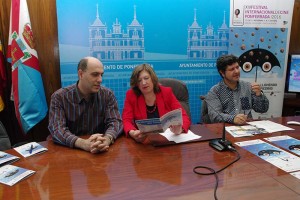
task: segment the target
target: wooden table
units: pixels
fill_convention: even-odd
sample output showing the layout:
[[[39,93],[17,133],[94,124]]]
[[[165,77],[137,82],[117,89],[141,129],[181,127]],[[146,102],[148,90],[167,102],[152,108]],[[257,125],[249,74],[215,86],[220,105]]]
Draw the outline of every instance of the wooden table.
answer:
[[[108,152],[96,155],[76,149],[72,149],[54,144],[51,140],[40,143],[49,149],[46,153],[26,158],[22,158],[13,165],[35,170],[35,174],[13,186],[0,185],[0,199],[101,199],[176,199],[213,199],[213,190],[215,182],[214,176],[201,176],[194,173],[193,168],[199,165],[213,167],[216,171],[235,159],[235,154],[231,152],[217,152],[209,146],[207,141],[156,147],[136,143],[133,139],[122,136],[110,148]],[[239,161],[218,174],[220,180],[217,195],[221,200],[246,199],[282,199],[286,200],[293,199],[300,199],[300,180],[277,168],[242,148],[236,147],[241,156]],[[287,134],[300,140],[300,126],[289,126],[298,130],[259,135],[254,138],[283,135]],[[205,125],[214,133],[221,134],[222,124]],[[296,120],[300,121],[300,117],[285,117],[272,120],[285,125],[287,120]],[[226,138],[232,142],[254,139],[253,137],[233,138],[228,134]],[[7,152],[22,157],[13,150],[8,150]],[[200,131],[203,125],[199,125]]]

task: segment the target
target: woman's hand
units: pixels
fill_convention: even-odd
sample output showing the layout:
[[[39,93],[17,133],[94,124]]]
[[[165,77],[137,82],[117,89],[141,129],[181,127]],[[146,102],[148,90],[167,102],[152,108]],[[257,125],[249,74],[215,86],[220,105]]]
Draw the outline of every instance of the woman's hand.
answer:
[[[134,140],[135,138],[135,141],[142,143],[146,138],[147,137],[146,134],[143,133],[139,130],[131,130],[130,129],[129,134]]]
[[[178,135],[182,133],[183,132],[182,125],[172,125],[171,124],[170,129],[173,133]]]

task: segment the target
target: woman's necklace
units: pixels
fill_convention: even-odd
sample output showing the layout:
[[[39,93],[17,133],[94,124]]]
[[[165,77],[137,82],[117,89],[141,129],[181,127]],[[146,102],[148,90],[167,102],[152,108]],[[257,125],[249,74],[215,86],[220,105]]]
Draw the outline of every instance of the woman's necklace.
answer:
[[[156,104],[156,100],[153,106],[146,106],[147,108],[146,109],[148,113],[154,113],[156,111],[157,105]],[[153,108],[151,110],[147,109],[149,108]]]

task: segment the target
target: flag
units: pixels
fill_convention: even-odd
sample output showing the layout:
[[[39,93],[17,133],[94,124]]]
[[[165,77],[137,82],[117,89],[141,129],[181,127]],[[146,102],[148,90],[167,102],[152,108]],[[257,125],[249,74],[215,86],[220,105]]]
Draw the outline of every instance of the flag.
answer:
[[[6,77],[6,71],[4,61],[4,57],[2,48],[2,44],[0,40],[0,112],[3,111],[5,105],[4,104],[4,92],[6,85],[7,78]]]
[[[44,89],[36,50],[34,48],[34,39],[26,0],[11,0],[10,25],[8,47],[7,57],[12,66],[12,91],[17,119],[25,134],[26,133],[46,116],[48,109],[46,101]]]

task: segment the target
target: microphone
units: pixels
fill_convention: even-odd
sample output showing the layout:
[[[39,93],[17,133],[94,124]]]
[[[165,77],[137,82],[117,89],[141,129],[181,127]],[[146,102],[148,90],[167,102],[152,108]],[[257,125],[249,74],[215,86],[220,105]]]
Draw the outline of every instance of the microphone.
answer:
[[[225,135],[226,131],[225,130],[225,121],[221,114],[215,110],[206,100],[206,97],[204,96],[200,96],[200,98],[203,102],[204,100],[208,106],[218,114],[222,119],[223,123],[222,138],[220,139],[213,139],[209,141],[209,145],[213,148],[219,151],[231,150],[235,150],[230,141],[226,140]]]

